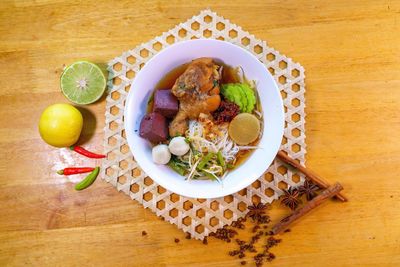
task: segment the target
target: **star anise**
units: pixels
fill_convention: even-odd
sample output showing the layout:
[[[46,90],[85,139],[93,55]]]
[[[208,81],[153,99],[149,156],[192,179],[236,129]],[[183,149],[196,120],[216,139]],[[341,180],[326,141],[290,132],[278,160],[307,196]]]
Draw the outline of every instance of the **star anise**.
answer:
[[[317,194],[317,190],[319,190],[319,187],[313,183],[306,180],[303,185],[298,187],[298,189],[300,196],[305,195],[306,195],[306,199],[309,201],[313,199]]]
[[[299,198],[299,191],[294,187],[289,187],[289,189],[287,190],[283,190],[284,194],[282,197],[281,201],[281,205],[282,204],[288,207],[292,210],[295,210],[301,202],[301,201]]]
[[[258,221],[264,215],[266,210],[269,206],[268,204],[258,203],[259,204],[254,204],[250,206],[248,206],[248,210],[249,210],[246,216],[252,218],[254,222],[255,221]]]

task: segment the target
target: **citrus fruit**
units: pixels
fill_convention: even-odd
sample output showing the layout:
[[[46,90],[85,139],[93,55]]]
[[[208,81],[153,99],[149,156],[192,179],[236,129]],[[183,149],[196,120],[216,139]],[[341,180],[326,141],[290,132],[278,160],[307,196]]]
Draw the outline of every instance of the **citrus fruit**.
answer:
[[[71,105],[67,104],[55,104],[46,108],[43,112],[40,118],[39,125],[39,131],[41,136],[44,141],[50,145],[57,147],[67,147],[72,145],[77,142],[81,132],[83,124],[83,119],[82,115],[78,109]]]
[[[104,75],[100,68],[96,65],[92,63],[85,61],[80,61],[74,63],[66,68],[63,73],[61,77],[61,89],[64,95],[72,102],[78,104],[89,104],[94,102],[98,100],[103,94],[105,90],[106,84],[106,80]]]
[[[241,113],[232,120],[229,125],[228,132],[233,141],[240,145],[247,145],[255,141],[258,137],[260,133],[260,123],[256,116],[249,113]]]

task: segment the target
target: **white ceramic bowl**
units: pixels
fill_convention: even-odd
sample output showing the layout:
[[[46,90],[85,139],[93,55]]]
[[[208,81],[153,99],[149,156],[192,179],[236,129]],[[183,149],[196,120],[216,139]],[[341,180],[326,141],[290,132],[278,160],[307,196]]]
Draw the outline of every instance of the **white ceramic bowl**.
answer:
[[[240,47],[227,42],[207,39],[201,39],[177,43],[163,50],[148,61],[135,78],[126,101],[124,115],[124,124],[128,143],[135,159],[143,170],[160,185],[167,189],[180,195],[196,198],[212,198],[221,197],[238,191],[248,186],[263,174],[272,162],[276,155],[280,146],[284,127],[284,115],[282,99],[278,87],[265,66],[253,55]],[[176,67],[199,57],[210,57],[221,60],[232,67],[241,66],[247,78],[257,81],[257,88],[263,111],[264,125],[262,138],[259,143],[260,148],[254,151],[246,161],[227,175],[221,184],[215,181],[203,180],[194,180],[188,181],[166,166],[153,164],[150,143],[139,136],[139,127],[141,119],[145,115],[147,101],[158,81],[167,73]]]

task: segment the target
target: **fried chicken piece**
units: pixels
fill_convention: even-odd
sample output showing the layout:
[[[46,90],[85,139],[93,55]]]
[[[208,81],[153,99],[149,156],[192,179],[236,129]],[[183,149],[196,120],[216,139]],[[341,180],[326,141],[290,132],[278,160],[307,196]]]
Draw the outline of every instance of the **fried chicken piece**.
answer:
[[[209,113],[214,111],[219,107],[221,100],[219,93],[219,85],[220,75],[219,70],[220,66],[215,64],[211,58],[199,58],[191,62],[183,74],[179,76],[171,90],[173,94],[177,97],[180,103],[178,113],[169,126],[169,130],[170,136],[183,135],[188,128],[188,119],[196,119],[200,113]]]

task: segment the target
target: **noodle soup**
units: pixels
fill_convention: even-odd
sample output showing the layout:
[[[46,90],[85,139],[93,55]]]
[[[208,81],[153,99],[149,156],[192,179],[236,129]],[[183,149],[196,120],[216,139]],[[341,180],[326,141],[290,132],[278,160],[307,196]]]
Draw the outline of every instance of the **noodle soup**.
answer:
[[[245,161],[251,152],[255,150],[262,135],[263,122],[260,103],[254,81],[247,81],[240,66],[235,68],[229,66],[210,58],[199,58],[173,69],[160,80],[148,102],[147,113],[141,122],[140,135],[150,141],[154,147],[152,153],[154,162],[158,164],[166,164],[178,173],[188,179],[208,179],[220,181],[232,170]]]

